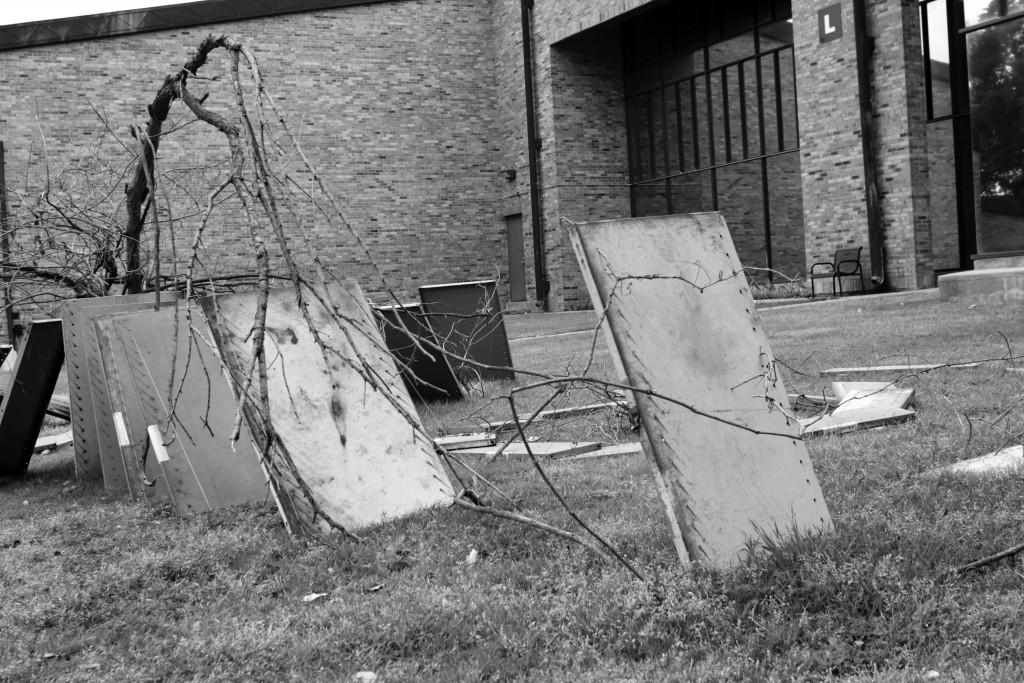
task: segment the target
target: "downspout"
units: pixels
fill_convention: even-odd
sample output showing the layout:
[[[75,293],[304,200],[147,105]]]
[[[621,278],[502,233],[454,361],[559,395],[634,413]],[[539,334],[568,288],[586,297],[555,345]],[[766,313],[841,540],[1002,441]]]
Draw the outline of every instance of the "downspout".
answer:
[[[539,153],[541,141],[537,136],[534,101],[535,97],[533,65],[532,30],[531,32],[533,0],[521,0],[521,14],[524,69],[526,114],[530,193],[536,301],[541,310],[548,311],[549,282],[546,275],[545,252],[545,238],[541,213],[541,201],[539,183]]]
[[[0,140],[0,255],[3,261],[0,270],[4,276],[2,284],[3,289],[2,300],[6,320],[7,342],[12,346],[17,347],[17,337],[15,323],[15,313],[10,300],[10,272],[9,268],[10,258],[10,231],[7,200],[7,190],[5,174],[5,156],[4,143]]]
[[[885,275],[881,218],[878,193],[874,139],[875,139],[869,67],[874,47],[873,41],[867,34],[866,0],[853,0],[855,40],[861,126],[862,147],[868,227],[868,240],[871,282],[877,287],[882,287],[886,283]]]

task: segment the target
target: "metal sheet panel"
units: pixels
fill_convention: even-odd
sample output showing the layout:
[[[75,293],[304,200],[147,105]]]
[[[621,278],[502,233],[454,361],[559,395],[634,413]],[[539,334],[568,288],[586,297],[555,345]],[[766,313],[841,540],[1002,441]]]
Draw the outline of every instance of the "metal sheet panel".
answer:
[[[463,391],[445,355],[437,349],[439,342],[424,316],[423,308],[419,303],[400,306],[382,306],[374,308],[374,313],[382,320],[380,325],[388,349],[394,358],[406,387],[412,396],[422,401],[459,400],[463,399]]]
[[[445,348],[458,358],[467,358],[470,362],[459,362],[456,357],[448,359],[462,379],[479,377],[486,380],[513,380],[512,362],[495,280],[481,281],[424,286],[419,289],[421,300],[429,316],[430,324]]]
[[[355,530],[451,501],[454,490],[425,432],[364,297],[356,283],[348,282],[325,291],[303,290],[313,328],[329,350],[324,354],[298,306],[292,289],[271,291],[265,333],[270,420],[275,437],[274,461],[293,463],[303,482],[287,481],[282,484],[296,518],[292,527],[317,532],[328,531],[324,518],[347,530]],[[235,375],[236,386],[243,386],[250,356],[250,336],[257,306],[256,294],[235,294],[204,299],[204,306],[211,315],[220,350]],[[268,420],[255,409],[246,412],[258,441],[268,427]]]
[[[96,406],[96,411],[108,417],[104,422],[112,434],[104,434],[104,441],[115,440],[121,459],[110,464],[115,467],[119,465],[132,495],[173,501],[173,497],[153,458],[143,459],[149,451],[146,430],[147,422],[143,409],[144,403],[134,376],[139,373],[143,364],[124,350],[129,340],[120,338],[113,323],[116,318],[140,315],[139,311],[95,316],[93,320],[107,389],[107,404]]]
[[[113,404],[124,414],[129,445],[123,448],[125,468],[137,478],[143,471],[143,451],[150,451],[144,465],[147,478],[154,479],[153,469],[158,467],[159,476],[180,514],[188,515],[238,504],[269,500],[266,480],[247,429],[243,428],[235,449],[230,440],[236,411],[234,395],[212,345],[212,335],[201,311],[170,308],[96,320],[96,324],[117,375],[111,378]],[[168,458],[153,463],[152,426],[158,427]],[[127,400],[137,400],[137,406],[128,405]]]
[[[101,440],[97,432],[96,413],[94,409],[94,395],[105,396],[106,390],[98,344],[91,319],[97,315],[142,310],[155,304],[155,294],[146,294],[67,300],[62,311],[62,323],[71,409],[71,419],[75,442],[75,457],[76,473],[79,479],[104,480],[107,487],[116,490],[127,490],[127,483],[116,469],[109,471],[109,480],[103,468],[101,453],[118,454],[117,443],[107,438]]]
[[[669,511],[678,523],[690,559],[718,565],[736,564],[749,541],[764,533],[830,528],[831,520],[796,421],[789,418],[787,397],[725,222],[718,213],[607,221],[577,225],[569,231],[589,289],[596,294],[595,307],[606,308],[614,352],[620,355],[629,384],[645,391],[634,391],[653,458],[679,505]]]
[[[63,343],[60,319],[35,321],[31,324],[19,352],[0,410],[0,476],[19,476],[27,469],[47,407],[64,360]]]

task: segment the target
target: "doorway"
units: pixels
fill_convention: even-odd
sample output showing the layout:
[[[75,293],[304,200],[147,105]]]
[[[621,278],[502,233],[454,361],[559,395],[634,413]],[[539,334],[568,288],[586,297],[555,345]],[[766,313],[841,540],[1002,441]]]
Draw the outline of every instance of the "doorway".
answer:
[[[509,300],[513,302],[519,302],[527,300],[526,279],[526,269],[522,214],[506,216],[506,227],[508,258],[508,268]]]

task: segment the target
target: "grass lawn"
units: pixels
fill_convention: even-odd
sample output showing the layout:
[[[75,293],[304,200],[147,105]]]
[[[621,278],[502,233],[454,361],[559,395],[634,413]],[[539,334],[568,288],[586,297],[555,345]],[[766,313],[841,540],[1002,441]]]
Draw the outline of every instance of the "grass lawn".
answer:
[[[676,563],[663,511],[642,455],[549,464],[550,475],[570,504],[648,577],[645,584],[569,541],[505,520],[460,509],[439,509],[366,532],[362,543],[338,538],[332,545],[291,541],[269,506],[233,509],[183,520],[157,504],[111,499],[100,487],[76,482],[70,448],[34,457],[27,478],[0,484],[0,681],[100,680],[343,681],[370,670],[382,680],[679,680],[1018,681],[1024,678],[1024,575],[1013,560],[959,576],[951,572],[958,566],[1024,541],[1024,488],[1017,477],[990,480],[921,477],[924,470],[1022,441],[1024,374],[1007,372],[1005,357],[1024,352],[1024,318],[1016,306],[972,305],[911,296],[867,298],[762,310],[763,319],[789,390],[821,393],[830,383],[817,373],[827,367],[997,359],[973,369],[943,369],[900,379],[917,390],[917,420],[893,427],[807,442],[835,522],[835,533],[770,547],[734,571],[684,570]],[[551,373],[578,372],[590,361],[590,313],[506,318],[516,367]],[[474,462],[530,515],[569,529],[573,525],[526,461]],[[490,384],[463,403],[424,407],[423,418],[432,432],[459,420],[506,415],[509,384]],[[622,415],[606,412],[539,429],[538,435],[618,441],[635,439]],[[590,373],[611,378],[610,359],[599,338]],[[605,398],[579,389],[552,405],[571,405]],[[539,404],[547,395],[538,391],[521,396],[524,411]]]

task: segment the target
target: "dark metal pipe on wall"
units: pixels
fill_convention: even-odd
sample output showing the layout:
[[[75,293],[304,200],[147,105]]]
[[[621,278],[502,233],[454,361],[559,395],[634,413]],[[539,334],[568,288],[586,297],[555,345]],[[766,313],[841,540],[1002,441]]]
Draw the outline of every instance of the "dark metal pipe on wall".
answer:
[[[541,142],[537,134],[536,126],[532,36],[532,16],[533,0],[521,0],[521,18],[523,51],[529,175],[535,280],[535,295],[538,306],[544,311],[548,311],[549,282],[547,278],[545,251],[545,238],[541,210],[541,202],[539,182],[539,151]]]
[[[0,140],[0,256],[3,262],[0,268],[4,276],[2,297],[0,303],[3,306],[6,326],[7,342],[12,345],[16,345],[15,313],[10,300],[9,281],[10,243],[10,231],[7,198],[7,190],[5,172],[5,155],[4,144]]]
[[[862,132],[862,146],[868,227],[868,239],[871,281],[876,286],[884,285],[885,281],[881,218],[878,192],[874,138],[875,139],[870,74],[870,61],[873,50],[873,41],[867,34],[866,0],[853,0],[855,40],[861,126]]]

